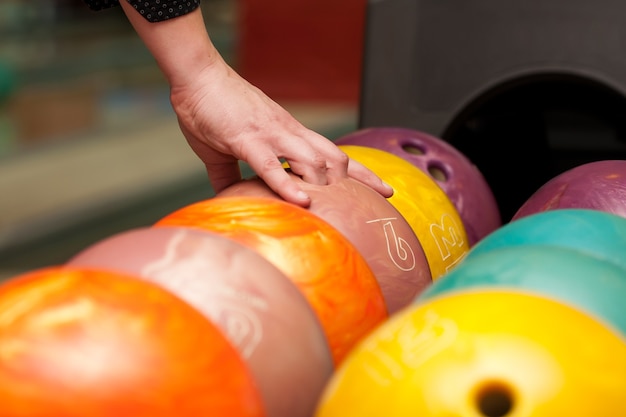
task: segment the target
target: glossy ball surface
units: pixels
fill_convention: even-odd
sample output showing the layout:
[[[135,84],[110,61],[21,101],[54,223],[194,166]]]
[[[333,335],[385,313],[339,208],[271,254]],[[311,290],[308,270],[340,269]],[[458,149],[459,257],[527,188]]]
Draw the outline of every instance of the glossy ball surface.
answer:
[[[304,208],[277,199],[260,197],[233,197],[207,199],[190,205],[171,213],[157,222],[154,227],[172,226],[191,227],[218,233],[256,250],[281,270],[303,293],[321,322],[333,355],[334,363],[338,364],[356,342],[387,318],[385,301],[375,276],[365,260],[351,243],[335,228]]]
[[[375,275],[383,293],[389,314],[392,314],[410,303],[427,286],[431,283],[430,270],[423,250],[415,234],[408,223],[395,207],[382,196],[365,185],[353,179],[348,178],[329,185],[317,185],[305,182],[294,174],[290,174],[292,178],[311,197],[311,203],[307,210],[321,218],[342,233],[356,248],[365,259]],[[240,181],[218,193],[215,197],[242,196],[263,196],[279,198],[260,178],[256,177]]]
[[[467,258],[454,270],[433,284],[416,298],[415,303],[423,303],[442,295],[456,292],[479,291],[493,288],[537,294],[552,298],[582,310],[626,335],[626,315],[624,314],[623,301],[626,297],[626,270],[610,262],[567,248],[536,245],[531,246],[505,247]]]
[[[444,296],[424,304],[410,307],[393,317],[363,340],[334,375],[326,389],[315,417],[413,417],[418,416],[529,417],[625,415],[626,407],[623,397],[626,387],[626,340],[599,322],[575,309],[549,299],[529,294],[500,291],[487,291]]]
[[[400,127],[384,127],[363,128],[349,133],[335,140],[336,145],[354,145],[371,147],[389,152],[402,158],[419,168],[430,176],[444,191],[456,208],[463,222],[471,246],[502,225],[499,209],[494,195],[489,185],[477,166],[451,144],[437,137],[418,130]]]
[[[394,189],[394,193],[388,200],[403,216],[415,233],[423,249],[428,261],[433,282],[461,261],[470,248],[463,222],[456,208],[444,192],[431,177],[410,163],[392,153],[369,147],[352,145],[340,145],[339,147],[351,158],[370,169]]]
[[[15,417],[107,417],[166,416],[181,415],[197,417],[212,415],[256,417],[264,416],[261,397],[245,364],[239,354],[216,327],[198,311],[179,298],[158,286],[126,275],[89,269],[53,267],[33,271],[13,278],[0,285],[0,400],[3,415]]]
[[[87,247],[68,261],[66,265],[111,270],[133,275],[159,285],[177,295],[196,308],[218,326],[245,361],[261,392],[268,415],[279,417],[309,417],[324,386],[333,371],[333,362],[324,332],[314,312],[298,288],[276,267],[255,251],[221,235],[188,228],[160,227],[136,229],[117,234]]]
[[[497,249],[507,247],[519,247],[539,245],[552,246],[574,249],[586,255],[590,255],[618,265],[626,269],[626,218],[613,214],[596,210],[586,209],[561,209],[536,213],[508,223],[492,233],[471,249],[466,259]]]
[[[529,197],[513,216],[513,220],[532,214],[544,211],[565,208],[581,208],[592,209],[607,212],[626,217],[626,160],[602,160],[583,164],[568,170],[550,179]]]

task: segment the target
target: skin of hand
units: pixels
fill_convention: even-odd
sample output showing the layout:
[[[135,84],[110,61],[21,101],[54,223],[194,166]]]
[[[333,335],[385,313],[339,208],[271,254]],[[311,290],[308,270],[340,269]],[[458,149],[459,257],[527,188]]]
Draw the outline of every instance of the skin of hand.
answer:
[[[238,161],[244,161],[273,190],[287,201],[305,207],[310,204],[310,198],[289,176],[281,162],[286,161],[292,171],[307,182],[322,185],[331,184],[349,176],[371,187],[385,197],[391,197],[393,189],[366,167],[351,159],[331,141],[304,126],[286,110],[240,76],[225,62],[211,41],[200,8],[182,16],[156,23],[149,22],[128,3],[122,0],[120,4],[133,27],[155,59],[170,86],[170,97],[181,131],[192,149],[205,164],[209,179],[216,193],[242,179]]]

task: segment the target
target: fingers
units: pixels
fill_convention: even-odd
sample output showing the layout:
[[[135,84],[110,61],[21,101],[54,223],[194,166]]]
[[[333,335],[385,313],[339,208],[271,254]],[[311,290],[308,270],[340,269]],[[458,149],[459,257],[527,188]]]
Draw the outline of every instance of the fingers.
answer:
[[[285,169],[277,159],[278,167],[268,168],[261,173],[257,171],[257,173],[274,192],[281,196],[284,200],[303,207],[308,207],[311,203],[311,198],[289,175]]]
[[[242,179],[241,171],[237,161],[235,160],[230,162],[218,164],[205,164],[209,180],[216,194],[220,192],[226,188]]]
[[[253,152],[249,158],[247,158],[247,162],[250,167],[266,184],[271,189],[285,200],[294,204],[304,207],[308,207],[312,201],[305,191],[301,189],[299,185],[293,181],[283,166],[278,156],[273,152],[268,151],[261,147],[257,152]],[[315,183],[317,184],[324,181],[321,176],[315,176]]]
[[[392,187],[387,184],[373,172],[360,163],[352,159],[350,159],[348,167],[348,175],[353,178],[363,183],[376,191],[385,197],[388,198],[392,196],[394,191]]]
[[[240,167],[237,158],[231,155],[217,151],[205,141],[200,139],[189,130],[184,123],[179,123],[180,128],[188,143],[192,149],[204,164],[211,184],[216,194],[220,192],[224,189],[242,179]]]
[[[387,184],[372,171],[360,163],[349,158],[347,154],[337,147],[335,143],[322,136],[315,134],[316,148],[307,150],[303,155],[314,155],[315,159],[313,161],[300,158],[289,158],[288,161],[293,172],[297,174],[307,182],[322,185],[331,184],[343,178],[350,177],[365,184],[387,198],[393,195],[393,188]]]
[[[339,149],[339,155],[331,155],[335,158],[326,159],[320,158],[307,164],[295,158],[288,162],[292,172],[299,176],[305,181],[313,184],[322,185],[332,184],[339,180],[348,176],[365,184],[387,198],[393,196],[393,189],[370,170],[358,162],[349,158]],[[266,154],[257,154],[257,157],[249,158],[248,163],[252,169],[267,185],[271,189],[285,200],[302,207],[308,207],[311,202],[310,196],[290,177],[276,154],[270,152]],[[238,181],[242,178],[239,164],[235,161],[226,163],[206,165],[208,176],[216,194]]]
[[[284,157],[292,172],[308,183],[319,185],[332,184],[349,177],[361,182],[387,198],[393,196],[393,189],[385,183],[373,172],[358,162],[353,160],[331,141],[320,135],[314,133],[308,140],[281,142],[283,146],[272,150],[265,146],[260,146],[255,149],[251,146],[251,152],[247,160],[252,169],[261,177],[270,188],[284,199],[293,203],[307,207],[310,203],[310,197],[289,177],[279,159]]]
[[[283,167],[282,160],[287,162],[292,172],[308,183],[318,185],[332,184],[346,178],[351,177],[367,185],[385,197],[392,196],[393,190],[385,184],[370,170],[353,160],[330,140],[300,125],[292,131],[284,131],[280,134],[262,135],[260,137],[248,136],[235,141],[209,140],[201,132],[193,133],[187,128],[187,124],[180,123],[181,129],[191,147],[204,163],[212,186],[216,194],[242,179],[238,160],[245,161],[250,167],[267,185],[271,189],[285,200],[300,206],[307,207],[311,204],[310,198],[297,182],[293,180]],[[222,149],[217,149],[220,144]]]
[[[348,176],[348,164],[349,160],[348,156],[329,140],[321,136],[315,138],[316,142],[312,145],[298,147],[299,152],[295,154],[285,154],[285,158],[289,164],[292,172],[300,176],[306,182],[319,185],[325,185],[333,183]]]

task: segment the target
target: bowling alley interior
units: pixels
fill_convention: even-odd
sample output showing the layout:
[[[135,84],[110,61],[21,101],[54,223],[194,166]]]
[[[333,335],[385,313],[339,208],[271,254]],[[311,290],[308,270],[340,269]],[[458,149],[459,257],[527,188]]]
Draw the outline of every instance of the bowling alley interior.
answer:
[[[7,0],[0,3],[0,193],[0,279],[25,270],[61,262],[83,247],[113,233],[152,223],[175,208],[214,195],[203,166],[184,140],[170,105],[168,87],[151,56],[119,7],[93,12],[80,0]],[[291,112],[304,125],[332,139],[356,128],[359,66],[363,5],[358,2],[336,5],[329,1],[288,6],[277,0],[271,4],[234,0],[203,0],[201,7],[211,39],[227,62]],[[327,26],[341,25],[344,20],[346,30],[337,42]],[[242,162],[243,175],[252,174]]]
[[[318,185],[280,155],[286,174],[311,197],[307,207],[287,202],[243,161],[238,161],[242,179],[221,190],[213,190],[204,165],[181,132],[164,75],[119,4],[95,11],[82,0],[1,0],[0,5],[0,415],[52,417],[167,416],[292,417],[453,416],[474,417],[626,416],[626,128],[626,2],[568,0],[503,2],[491,0],[201,0],[198,8],[212,42],[227,64],[310,129],[328,139],[347,155],[351,174]],[[145,5],[180,6],[192,0],[146,0]],[[368,169],[393,190],[357,174],[359,166]]]
[[[583,5],[567,6],[563,14],[528,4],[517,14],[480,0],[476,9],[464,10],[453,5],[433,7],[430,1],[308,1],[289,4],[280,1],[204,0],[201,6],[211,38],[222,55],[241,74],[290,111],[301,123],[333,140],[355,129],[377,126],[400,126],[428,132],[451,143],[478,167],[496,196],[503,220],[509,220],[524,200],[547,179],[582,162],[625,156],[626,96],[620,30],[610,7],[592,9],[596,20],[587,20]],[[61,261],[80,248],[114,232],[149,223],[177,207],[212,195],[203,168],[182,137],[169,103],[167,87],[152,58],[118,7],[93,13],[80,0],[7,0],[0,3],[0,192],[0,277]],[[245,176],[252,174],[242,162]]]
[[[241,0],[204,0],[201,7],[211,39],[230,65],[291,112],[303,124],[332,140],[352,131],[373,126],[396,126],[421,130],[451,143],[478,167],[496,197],[503,220],[509,220],[524,200],[548,178],[585,161],[626,156],[626,98],[618,36],[583,19],[576,7],[562,19],[525,5],[520,16],[482,1],[470,20],[453,6],[426,7],[432,2],[373,1],[270,3]],[[0,6],[0,162],[0,277],[62,261],[80,248],[115,232],[150,223],[177,207],[214,195],[199,159],[191,152],[179,130],[169,102],[168,88],[154,61],[118,6],[94,13],[78,0],[5,1]],[[528,37],[518,41],[497,35],[503,22],[510,22],[510,30]],[[598,18],[614,19],[606,9],[597,8]],[[242,162],[243,175],[254,175]],[[480,12],[488,7],[495,20]]]

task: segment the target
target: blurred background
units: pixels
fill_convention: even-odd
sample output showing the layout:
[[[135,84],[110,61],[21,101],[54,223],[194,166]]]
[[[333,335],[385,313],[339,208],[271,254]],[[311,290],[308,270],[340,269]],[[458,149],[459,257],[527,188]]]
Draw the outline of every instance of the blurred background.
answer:
[[[184,205],[214,195],[203,168],[182,137],[169,102],[168,88],[154,61],[119,7],[93,12],[80,0],[1,0],[0,5],[0,279],[43,266],[61,263],[89,244],[123,230],[149,225],[164,215]],[[210,36],[221,53],[234,68],[284,106],[305,125],[332,139],[356,128],[360,85],[365,1],[338,1],[328,0],[289,2],[277,0],[203,0],[202,9]],[[244,174],[252,174],[244,164]]]

